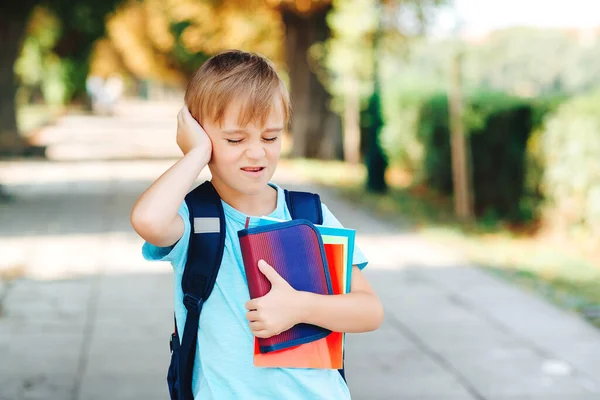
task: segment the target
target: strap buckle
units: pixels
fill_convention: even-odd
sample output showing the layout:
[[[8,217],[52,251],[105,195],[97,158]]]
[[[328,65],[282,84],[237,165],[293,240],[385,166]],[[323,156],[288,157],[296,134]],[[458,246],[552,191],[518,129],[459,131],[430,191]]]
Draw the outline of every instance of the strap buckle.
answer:
[[[200,314],[201,311],[203,306],[204,301],[201,297],[199,299],[194,296],[189,294],[185,294],[183,299],[183,303],[187,310],[190,311]]]

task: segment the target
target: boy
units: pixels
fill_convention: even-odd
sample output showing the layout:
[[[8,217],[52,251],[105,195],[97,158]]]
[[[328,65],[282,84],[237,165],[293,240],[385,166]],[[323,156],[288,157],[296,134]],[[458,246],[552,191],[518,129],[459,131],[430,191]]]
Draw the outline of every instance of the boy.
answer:
[[[288,93],[270,61],[258,55],[237,51],[230,51],[215,56],[204,63],[191,79],[185,95],[186,105],[178,115],[177,144],[185,155],[153,183],[139,198],[131,213],[131,224],[144,241],[143,254],[146,259],[170,261],[174,268],[175,310],[178,331],[183,332],[186,318],[181,282],[191,231],[188,210],[184,198],[205,166],[210,168],[213,186],[221,197],[226,219],[226,233],[224,254],[215,286],[200,315],[192,388],[195,397],[201,399],[350,399],[347,385],[337,370],[268,368],[253,367],[253,337],[270,337],[301,323],[316,324],[332,331],[347,332],[364,332],[377,329],[383,320],[383,307],[360,270],[368,263],[358,248],[354,253],[351,292],[345,295],[327,296],[293,290],[269,265],[261,261],[258,267],[272,283],[272,290],[262,298],[250,300],[246,281],[237,232],[245,227],[248,217],[249,227],[256,226],[258,217],[264,215],[287,220],[291,218],[285,203],[283,190],[271,182],[280,154],[281,137],[289,117],[289,98]],[[324,204],[323,225],[342,226]]]

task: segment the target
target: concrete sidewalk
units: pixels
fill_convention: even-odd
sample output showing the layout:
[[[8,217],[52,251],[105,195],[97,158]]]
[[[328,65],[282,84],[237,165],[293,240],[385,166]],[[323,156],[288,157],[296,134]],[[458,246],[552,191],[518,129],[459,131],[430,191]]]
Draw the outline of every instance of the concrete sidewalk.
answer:
[[[141,242],[129,226],[128,213],[139,195],[172,161],[151,158],[176,155],[172,142],[177,105],[127,104],[129,114],[111,118],[78,116],[65,118],[43,135],[58,162],[2,162],[0,178],[16,201],[0,205],[0,276],[6,277],[0,284],[0,400],[167,399],[165,376],[169,357],[167,338],[172,328],[172,279],[169,265],[142,261],[140,253]],[[387,317],[381,329],[373,333],[348,335],[347,376],[354,399],[485,400],[596,400],[600,398],[600,332],[576,316],[560,310],[471,266],[455,253],[381,221],[339,199],[330,191],[301,182],[283,167],[273,180],[284,186],[318,191],[327,205],[343,223],[358,229],[358,243],[372,262],[365,272],[384,302]],[[145,161],[127,160],[127,157],[146,157]],[[98,161],[81,160],[86,153]],[[128,133],[125,145],[117,139]]]

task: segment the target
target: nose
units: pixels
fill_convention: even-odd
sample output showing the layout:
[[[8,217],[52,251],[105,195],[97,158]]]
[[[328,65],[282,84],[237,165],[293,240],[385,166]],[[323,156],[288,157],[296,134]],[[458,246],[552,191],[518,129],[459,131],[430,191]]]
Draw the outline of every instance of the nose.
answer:
[[[250,144],[246,151],[246,155],[249,159],[258,160],[264,158],[266,154],[264,147],[261,143],[254,143]]]

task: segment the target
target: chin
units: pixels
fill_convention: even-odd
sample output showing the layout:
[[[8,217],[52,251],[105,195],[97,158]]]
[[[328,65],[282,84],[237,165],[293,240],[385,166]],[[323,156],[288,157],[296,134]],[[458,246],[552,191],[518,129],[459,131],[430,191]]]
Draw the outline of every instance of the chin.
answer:
[[[235,183],[229,186],[236,190],[236,191],[245,195],[249,195],[249,196],[261,194],[268,185],[268,181],[262,182],[250,182],[236,181]]]

